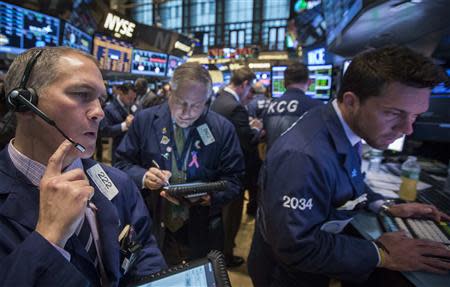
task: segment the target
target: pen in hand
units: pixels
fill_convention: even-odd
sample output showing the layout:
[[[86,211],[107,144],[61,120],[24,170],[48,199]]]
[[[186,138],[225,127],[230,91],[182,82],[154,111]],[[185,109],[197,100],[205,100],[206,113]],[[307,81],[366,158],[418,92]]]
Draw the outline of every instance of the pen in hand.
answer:
[[[158,163],[154,160],[152,160],[152,162],[153,166],[161,171],[161,169]],[[170,185],[170,183],[166,180],[165,179],[164,186],[165,187],[166,187]]]

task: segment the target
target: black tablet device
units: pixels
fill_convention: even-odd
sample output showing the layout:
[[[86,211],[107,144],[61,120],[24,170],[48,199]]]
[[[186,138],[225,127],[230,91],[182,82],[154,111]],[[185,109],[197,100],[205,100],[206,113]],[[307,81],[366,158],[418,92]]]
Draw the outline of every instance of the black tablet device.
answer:
[[[206,258],[199,259],[152,274],[135,279],[128,287],[166,287],[170,286],[185,287],[191,286],[200,287],[231,287],[223,256],[221,252],[217,251],[211,251]]]
[[[221,180],[222,181],[208,182],[196,182],[180,184],[169,185],[164,187],[164,189],[170,196],[177,197],[193,198],[203,196],[209,193],[216,192],[224,191],[227,185],[227,181]]]

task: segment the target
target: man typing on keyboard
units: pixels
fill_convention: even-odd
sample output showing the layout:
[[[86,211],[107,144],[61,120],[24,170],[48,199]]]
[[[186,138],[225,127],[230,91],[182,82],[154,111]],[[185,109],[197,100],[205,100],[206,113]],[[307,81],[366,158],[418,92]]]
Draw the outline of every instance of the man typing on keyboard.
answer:
[[[249,273],[255,286],[299,286],[328,286],[330,277],[346,281],[364,282],[378,267],[398,271],[425,271],[437,273],[447,273],[450,269],[450,263],[440,258],[450,258],[450,252],[444,244],[429,240],[408,238],[403,231],[385,233],[375,242],[358,238],[343,230],[362,207],[377,212],[383,210],[396,217],[425,217],[438,221],[450,219],[431,205],[412,203],[388,206],[381,196],[371,191],[365,183],[361,170],[361,138],[376,149],[384,149],[397,138],[413,132],[412,125],[418,115],[427,111],[431,87],[446,80],[445,74],[427,58],[404,47],[392,46],[364,52],[354,58],[345,74],[337,97],[327,105],[310,111],[276,141],[269,151],[261,172],[262,184],[254,237],[249,257]]]

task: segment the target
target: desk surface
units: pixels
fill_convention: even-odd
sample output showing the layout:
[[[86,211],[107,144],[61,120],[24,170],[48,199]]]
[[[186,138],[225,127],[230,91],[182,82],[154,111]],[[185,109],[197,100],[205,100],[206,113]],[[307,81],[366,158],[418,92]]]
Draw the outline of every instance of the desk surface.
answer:
[[[362,212],[353,218],[351,223],[366,239],[370,240],[374,240],[382,235],[382,230],[380,225],[375,214],[367,212]],[[423,272],[402,272],[415,286],[426,287],[424,286],[435,287],[450,287],[450,274],[445,275],[441,275]]]

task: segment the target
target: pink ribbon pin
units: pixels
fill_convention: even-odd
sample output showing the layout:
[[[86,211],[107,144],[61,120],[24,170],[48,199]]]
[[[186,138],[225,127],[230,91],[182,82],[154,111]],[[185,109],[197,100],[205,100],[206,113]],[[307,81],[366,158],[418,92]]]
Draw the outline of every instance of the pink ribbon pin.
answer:
[[[197,156],[197,152],[193,151],[191,154],[192,158],[191,162],[189,163],[188,167],[192,167],[194,165],[197,167],[195,168],[199,168],[198,158]]]

